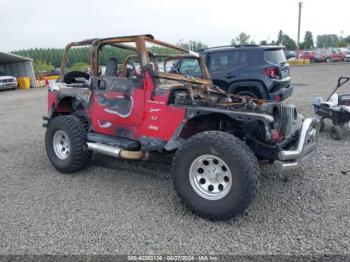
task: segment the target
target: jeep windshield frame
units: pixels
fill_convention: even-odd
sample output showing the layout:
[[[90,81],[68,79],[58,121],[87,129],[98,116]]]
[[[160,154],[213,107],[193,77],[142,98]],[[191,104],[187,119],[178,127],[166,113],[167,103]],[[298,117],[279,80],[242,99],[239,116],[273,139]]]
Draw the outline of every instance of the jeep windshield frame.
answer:
[[[92,43],[96,40],[98,39],[96,38],[92,39],[89,39],[81,41],[73,42],[70,43],[66,45],[62,55],[60,67],[60,75],[62,80],[64,73],[65,75],[65,70],[68,58],[68,53],[71,48],[76,47],[89,47],[91,48]],[[91,61],[90,62],[91,64]]]

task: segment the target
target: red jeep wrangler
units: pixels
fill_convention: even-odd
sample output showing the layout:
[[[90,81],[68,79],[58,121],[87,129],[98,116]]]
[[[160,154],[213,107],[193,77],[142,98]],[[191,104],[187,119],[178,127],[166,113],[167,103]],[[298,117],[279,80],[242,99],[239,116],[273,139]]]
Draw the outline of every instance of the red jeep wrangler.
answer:
[[[264,101],[229,94],[213,85],[204,62],[197,53],[154,39],[152,35],[131,36],[89,40],[68,44],[62,57],[61,76],[58,82],[50,86],[48,97],[48,116],[44,117],[46,130],[45,143],[48,157],[55,168],[64,173],[75,172],[87,167],[91,161],[92,151],[120,158],[145,160],[155,153],[175,152],[172,167],[172,179],[174,187],[182,201],[199,215],[211,219],[228,219],[242,212],[254,198],[258,186],[259,168],[258,159],[264,159],[276,164],[279,170],[295,167],[315,152],[319,125],[319,120],[315,118],[304,119],[297,112],[294,106],[286,103]],[[91,50],[91,74],[75,71],[64,74],[67,54],[71,47],[89,46]],[[104,71],[100,63],[103,52],[111,55]],[[118,70],[118,59],[124,61]],[[123,49],[123,52],[113,52],[112,49]]]

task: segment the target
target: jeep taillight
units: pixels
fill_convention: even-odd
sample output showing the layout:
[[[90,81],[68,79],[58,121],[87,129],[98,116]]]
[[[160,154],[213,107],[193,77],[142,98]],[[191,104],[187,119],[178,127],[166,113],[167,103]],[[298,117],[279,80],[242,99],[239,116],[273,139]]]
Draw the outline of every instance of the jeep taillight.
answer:
[[[282,96],[281,95],[277,95],[276,97],[275,95],[275,101],[281,101],[282,100]]]
[[[277,68],[273,67],[268,67],[270,68],[265,68],[265,72],[266,76],[270,77],[271,78],[277,78],[278,74],[278,72]]]
[[[273,139],[276,143],[280,143],[283,139],[284,135],[284,131],[285,130],[281,129],[279,131],[274,129],[271,131],[271,135],[272,141]]]
[[[276,130],[272,130],[271,132],[271,136],[272,140],[273,140],[278,143],[281,142],[282,138],[280,135],[280,134],[281,133]]]

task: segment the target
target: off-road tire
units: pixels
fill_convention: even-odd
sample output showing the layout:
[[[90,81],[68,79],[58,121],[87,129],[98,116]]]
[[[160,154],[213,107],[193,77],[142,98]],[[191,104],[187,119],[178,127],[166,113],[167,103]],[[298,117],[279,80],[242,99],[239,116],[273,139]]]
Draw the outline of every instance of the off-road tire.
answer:
[[[342,127],[339,125],[333,125],[330,129],[330,135],[332,139],[337,140],[342,140],[344,136],[344,133]]]
[[[84,128],[87,132],[89,128],[89,121],[87,116],[84,110],[77,110],[73,112],[72,115],[78,118],[84,127]]]
[[[85,168],[89,165],[91,161],[92,153],[88,148],[86,142],[86,138],[87,134],[85,129],[79,118],[71,115],[66,116],[60,116],[56,117],[49,121],[45,136],[45,145],[48,157],[53,166],[58,170],[64,173],[69,173],[76,172]],[[70,143],[70,152],[68,158],[63,160],[58,157],[55,152],[53,144],[53,140],[54,134],[59,130],[64,131],[68,136]]]
[[[256,194],[258,185],[258,178],[260,170],[257,159],[249,147],[243,141],[236,137],[227,133],[216,131],[206,131],[195,135],[186,141],[176,153],[172,165],[172,180],[174,188],[183,203],[191,209],[195,214],[211,220],[224,220],[229,219],[243,212],[253,200]],[[232,174],[232,185],[227,195],[220,199],[216,200],[208,200],[199,195],[193,188],[190,181],[190,168],[195,159],[202,155],[207,154],[214,155],[222,159],[228,166]]]

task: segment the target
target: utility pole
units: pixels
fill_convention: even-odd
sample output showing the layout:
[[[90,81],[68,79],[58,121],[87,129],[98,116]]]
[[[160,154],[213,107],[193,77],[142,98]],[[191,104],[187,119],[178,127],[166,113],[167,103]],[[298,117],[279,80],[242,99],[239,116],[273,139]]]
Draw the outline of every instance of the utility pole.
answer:
[[[300,32],[301,20],[301,16],[302,2],[300,2],[298,3],[299,9],[298,25],[298,30],[297,45],[297,56],[298,56],[300,44]]]

